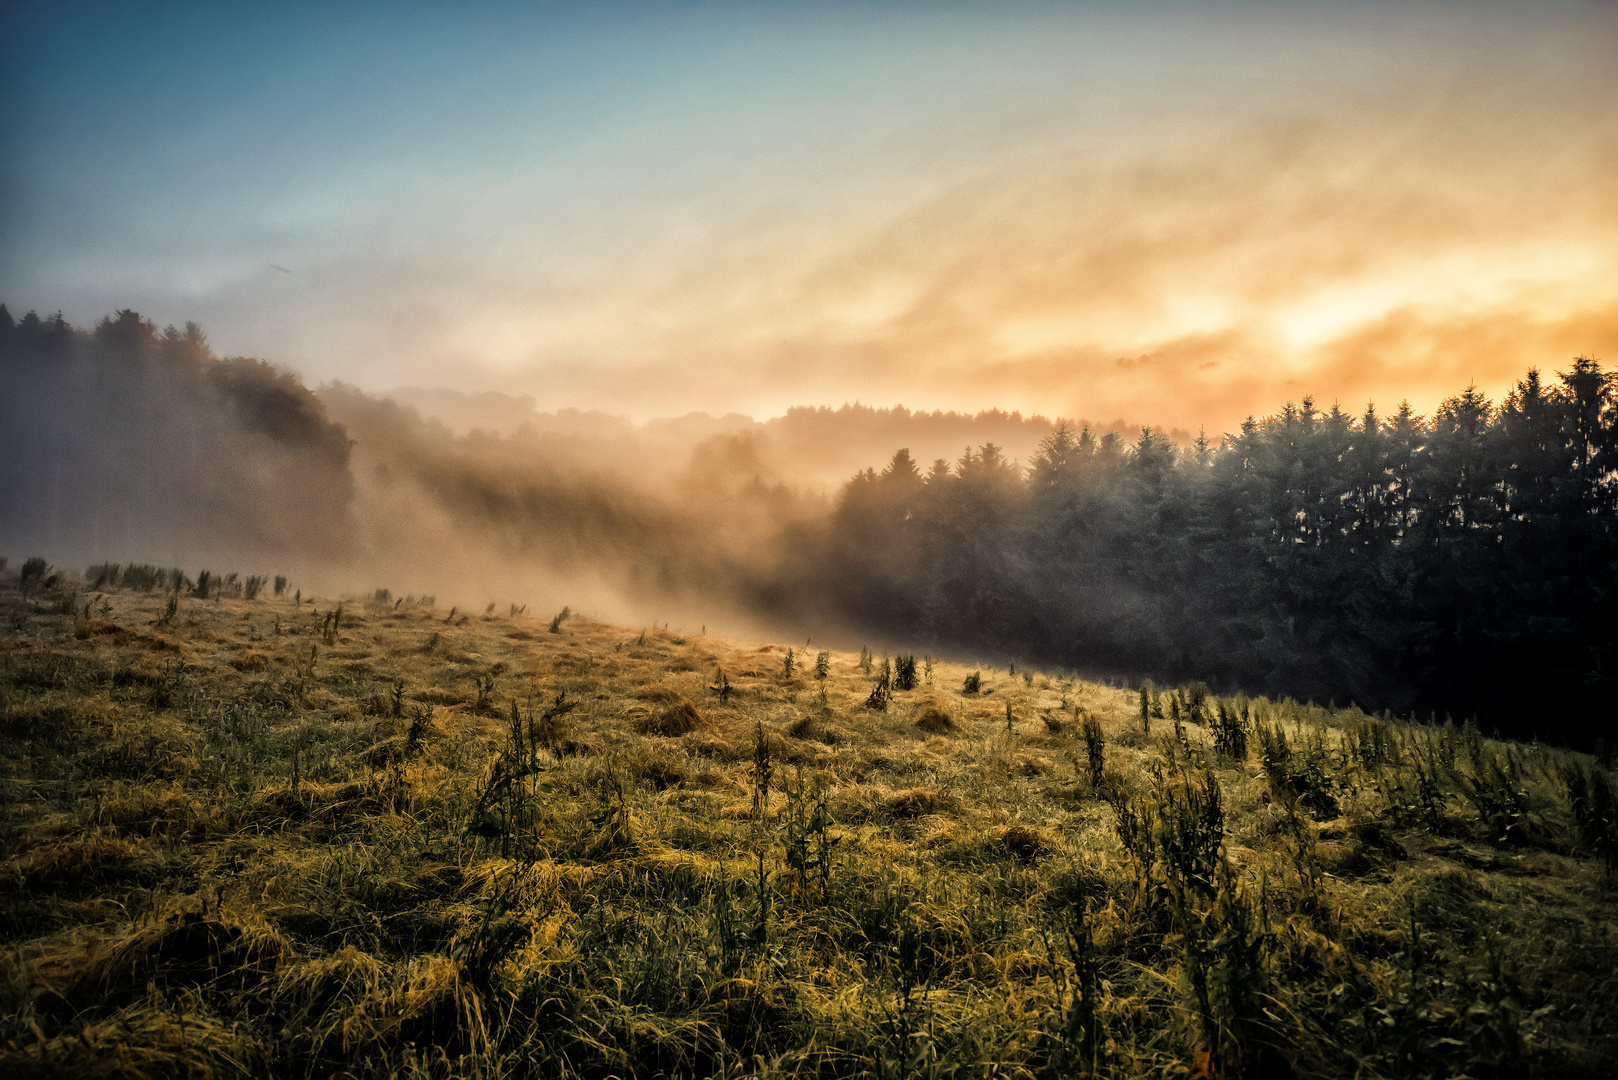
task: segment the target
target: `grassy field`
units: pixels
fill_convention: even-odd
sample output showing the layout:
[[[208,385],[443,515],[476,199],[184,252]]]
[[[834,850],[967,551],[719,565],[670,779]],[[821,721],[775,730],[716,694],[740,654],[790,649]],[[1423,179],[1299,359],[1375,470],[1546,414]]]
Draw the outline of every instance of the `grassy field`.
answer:
[[[0,1064],[9,1074],[78,1076],[1361,1076],[1611,1076],[1618,1067],[1618,835],[1609,762],[1544,746],[1498,743],[1463,725],[1418,725],[1342,709],[1213,696],[1200,687],[1129,689],[1048,673],[914,659],[887,657],[821,652],[814,643],[742,643],[501,609],[457,613],[414,598],[212,598],[36,578],[25,596],[15,567],[0,573],[0,767],[5,872],[0,875]]]

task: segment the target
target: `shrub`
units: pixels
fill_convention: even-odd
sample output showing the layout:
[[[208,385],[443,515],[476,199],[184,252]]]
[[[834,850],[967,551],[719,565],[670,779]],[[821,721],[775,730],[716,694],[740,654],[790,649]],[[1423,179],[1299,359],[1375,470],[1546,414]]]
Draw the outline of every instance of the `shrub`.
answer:
[[[1618,870],[1618,805],[1605,770],[1599,766],[1587,772],[1576,762],[1564,772],[1570,807],[1581,846],[1601,861],[1609,875]]]
[[[1224,835],[1224,815],[1221,789],[1216,776],[1206,769],[1198,779],[1186,778],[1176,783],[1162,783],[1157,788],[1158,820],[1154,839],[1164,865],[1170,874],[1211,893],[1214,888],[1214,870],[1223,861],[1219,851]]]
[[[721,668],[717,670],[715,683],[707,687],[710,691],[718,695],[722,703],[728,702],[734,691],[726,672]]]
[[[22,594],[25,598],[41,585],[49,570],[49,565],[45,559],[36,556],[28,558],[23,564],[19,573],[19,587]]]
[[[828,830],[836,823],[827,809],[827,793],[819,783],[807,784],[799,770],[794,782],[785,788],[786,803],[781,812],[782,833],[785,861],[795,877],[800,896],[813,892],[824,898],[830,890],[832,863],[832,838]]]
[[[891,683],[892,678],[890,666],[885,660],[883,669],[865,704],[866,708],[881,711],[885,711],[891,701],[892,694]]]
[[[966,677],[963,683],[963,693],[969,695],[974,695],[980,693],[982,688],[981,672],[975,671]]]
[[[774,763],[771,739],[767,736],[761,721],[755,721],[753,764],[753,812],[761,822],[768,808],[770,786],[774,773]]]
[[[1154,881],[1180,893],[1189,887],[1210,896],[1215,890],[1214,871],[1223,861],[1219,851],[1225,834],[1222,794],[1216,775],[1206,770],[1197,778],[1182,775],[1176,780],[1155,776],[1150,793],[1133,799],[1114,787],[1108,793],[1120,842],[1137,866],[1142,886]]]
[[[1217,706],[1217,719],[1215,725],[1215,748],[1221,754],[1235,761],[1246,760],[1248,740],[1246,724],[1242,715],[1234,706],[1228,707],[1222,699]]]
[[[1103,779],[1105,752],[1104,734],[1100,724],[1092,714],[1086,713],[1081,721],[1081,733],[1086,745],[1088,771],[1091,785],[1096,788],[1100,787]]]
[[[917,685],[917,663],[914,655],[900,655],[895,662],[894,689],[901,691],[914,690]]]
[[[1301,753],[1293,751],[1279,722],[1272,724],[1260,722],[1254,725],[1259,740],[1260,760],[1271,782],[1272,791],[1285,802],[1301,801],[1319,821],[1337,817],[1339,804],[1329,772],[1324,745],[1318,739]]]
[[[1184,689],[1185,721],[1207,727],[1209,720],[1208,689],[1205,683],[1198,681],[1190,684]]]
[[[1498,754],[1488,754],[1479,747],[1474,748],[1471,758],[1472,774],[1457,773],[1462,794],[1473,806],[1494,844],[1527,844],[1534,838],[1534,829],[1529,817],[1528,796],[1517,769],[1503,769]]]

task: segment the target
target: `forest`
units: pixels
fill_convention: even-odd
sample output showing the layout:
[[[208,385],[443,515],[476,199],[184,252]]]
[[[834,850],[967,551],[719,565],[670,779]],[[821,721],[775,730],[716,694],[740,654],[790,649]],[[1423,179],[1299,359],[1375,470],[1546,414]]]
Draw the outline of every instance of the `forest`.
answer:
[[[1582,356],[1550,382],[1532,370],[1497,405],[1469,386],[1424,419],[1403,404],[1391,417],[1320,410],[1310,397],[1224,437],[1180,448],[1147,427],[1135,442],[1059,426],[1024,468],[990,444],[925,469],[901,449],[881,472],[868,468],[847,484],[823,539],[825,558],[816,585],[860,625],[1086,669],[1175,678],[1212,676],[1226,686],[1392,711],[1472,717],[1521,737],[1585,737],[1571,717],[1588,708],[1609,714],[1618,670],[1618,535],[1615,526],[1618,425],[1612,375]]]
[[[728,606],[755,618],[914,649],[1066,668],[1099,677],[1209,680],[1216,688],[1478,723],[1514,736],[1585,744],[1600,736],[1587,717],[1608,715],[1618,673],[1618,413],[1613,379],[1594,358],[1574,358],[1551,378],[1532,370],[1498,403],[1469,386],[1425,418],[1404,404],[1385,418],[1369,405],[1357,416],[1304,399],[1221,437],[1176,443],[1149,426],[1136,437],[1057,421],[1024,463],[990,441],[926,465],[901,448],[884,469],[864,468],[826,500],[790,471],[792,462],[840,454],[860,438],[934,447],[941,432],[1014,432],[1020,441],[1049,421],[990,411],[973,418],[893,409],[795,410],[777,426],[752,424],[728,435],[693,420],[691,441],[521,430],[458,434],[398,404],[340,385],[312,389],[261,360],[215,357],[196,324],[164,330],[125,310],[87,331],[30,313],[19,322],[0,307],[0,455],[0,545],[156,562],[268,557],[360,575],[401,567],[487,566],[491,577],[539,566],[566,581],[600,580],[624,595]]]

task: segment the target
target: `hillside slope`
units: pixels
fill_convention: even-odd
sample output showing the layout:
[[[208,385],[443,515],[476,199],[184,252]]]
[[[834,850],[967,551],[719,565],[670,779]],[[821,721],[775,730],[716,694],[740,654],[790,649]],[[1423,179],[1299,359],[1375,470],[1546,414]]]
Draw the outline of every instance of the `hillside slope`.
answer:
[[[618,628],[582,618],[442,611],[428,598],[317,599],[157,585],[150,574],[100,574],[100,589],[14,567],[0,574],[0,798],[4,798],[0,1065],[43,1076],[1009,1075],[1603,1076],[1618,1053],[1618,937],[1612,871],[1618,852],[1609,760],[1292,702],[1209,697],[1201,687],[1124,689],[1043,673],[917,659],[914,689],[883,688],[888,662],[801,645],[727,642],[666,628]]]

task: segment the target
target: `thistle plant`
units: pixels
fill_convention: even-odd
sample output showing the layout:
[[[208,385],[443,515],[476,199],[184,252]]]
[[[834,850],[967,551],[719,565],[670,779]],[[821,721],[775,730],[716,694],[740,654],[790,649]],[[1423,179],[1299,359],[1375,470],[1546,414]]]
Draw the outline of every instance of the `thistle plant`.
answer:
[[[1102,786],[1104,773],[1105,751],[1104,733],[1099,722],[1093,715],[1086,713],[1081,723],[1081,735],[1085,741],[1089,779],[1092,787],[1098,789]]]

